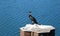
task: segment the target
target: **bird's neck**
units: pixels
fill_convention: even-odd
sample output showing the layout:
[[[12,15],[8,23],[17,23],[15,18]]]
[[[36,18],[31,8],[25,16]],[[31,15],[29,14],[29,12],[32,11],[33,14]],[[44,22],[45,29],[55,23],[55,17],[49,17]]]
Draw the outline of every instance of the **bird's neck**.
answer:
[[[29,15],[29,17],[31,16],[33,15]]]

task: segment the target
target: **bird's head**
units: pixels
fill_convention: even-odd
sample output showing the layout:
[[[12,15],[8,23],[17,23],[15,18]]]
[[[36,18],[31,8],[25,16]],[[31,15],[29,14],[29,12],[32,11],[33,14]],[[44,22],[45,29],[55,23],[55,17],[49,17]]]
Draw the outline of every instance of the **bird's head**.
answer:
[[[29,11],[29,15],[32,15],[32,13],[33,12]]]

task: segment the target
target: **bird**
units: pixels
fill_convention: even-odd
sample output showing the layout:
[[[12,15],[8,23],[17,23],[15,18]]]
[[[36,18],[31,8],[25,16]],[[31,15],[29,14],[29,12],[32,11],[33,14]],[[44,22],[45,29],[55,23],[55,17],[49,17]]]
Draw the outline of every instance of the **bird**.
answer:
[[[38,24],[37,20],[33,17],[31,11],[29,11],[29,17],[32,22],[32,24]]]

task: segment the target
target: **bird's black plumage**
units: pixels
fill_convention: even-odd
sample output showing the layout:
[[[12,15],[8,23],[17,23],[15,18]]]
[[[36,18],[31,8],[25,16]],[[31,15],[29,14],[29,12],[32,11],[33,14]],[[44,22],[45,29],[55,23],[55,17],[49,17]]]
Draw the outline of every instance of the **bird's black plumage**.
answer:
[[[29,12],[29,17],[32,22],[32,24],[38,24],[37,20],[31,15],[31,12]]]

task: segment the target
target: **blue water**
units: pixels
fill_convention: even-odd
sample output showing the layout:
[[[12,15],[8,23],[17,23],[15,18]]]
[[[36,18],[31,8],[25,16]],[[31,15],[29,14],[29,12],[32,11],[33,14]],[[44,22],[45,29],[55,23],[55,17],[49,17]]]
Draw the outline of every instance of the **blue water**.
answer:
[[[56,29],[56,30],[55,34],[56,32],[55,36],[60,36],[60,0],[0,0],[0,36],[20,36],[20,28],[24,26],[29,23],[31,23],[31,22],[28,16],[28,11],[32,11],[33,16],[37,19],[38,22],[45,25],[46,24],[47,25],[51,25],[55,27]]]

